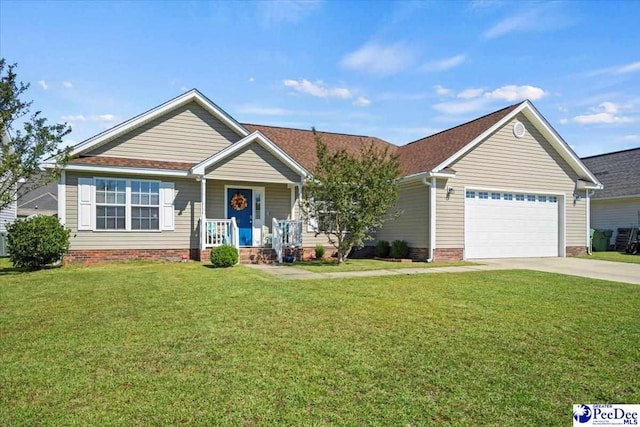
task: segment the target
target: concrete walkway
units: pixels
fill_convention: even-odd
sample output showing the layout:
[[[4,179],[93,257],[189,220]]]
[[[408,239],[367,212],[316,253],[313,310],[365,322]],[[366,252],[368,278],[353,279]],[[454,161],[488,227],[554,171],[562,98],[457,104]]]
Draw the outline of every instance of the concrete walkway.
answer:
[[[516,258],[514,259],[486,259],[477,261],[483,265],[450,267],[412,268],[343,272],[329,272],[317,273],[287,265],[248,264],[248,267],[286,279],[292,279],[296,280],[388,276],[446,273],[451,272],[470,272],[515,269],[522,269],[540,271],[613,281],[634,284],[640,284],[640,264],[624,263],[576,258]]]

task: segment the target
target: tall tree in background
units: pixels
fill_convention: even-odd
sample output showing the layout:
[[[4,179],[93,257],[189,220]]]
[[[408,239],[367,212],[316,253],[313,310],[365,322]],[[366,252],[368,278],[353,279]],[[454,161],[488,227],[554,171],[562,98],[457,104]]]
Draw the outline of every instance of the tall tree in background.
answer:
[[[0,210],[4,209],[16,200],[18,192],[44,185],[58,178],[58,170],[41,173],[40,165],[43,160],[55,155],[59,156],[58,166],[64,165],[68,157],[68,150],[59,149],[63,137],[71,132],[71,128],[66,124],[47,125],[47,119],[42,117],[40,111],[31,113],[32,101],[24,101],[23,98],[30,85],[17,81],[17,76],[15,72],[16,64],[8,65],[3,57],[0,61]]]
[[[339,263],[343,263],[354,247],[362,247],[367,240],[373,240],[373,233],[382,226],[385,220],[395,216],[391,211],[398,198],[398,179],[401,174],[396,156],[389,154],[388,149],[380,150],[371,145],[362,148],[360,154],[355,156],[343,150],[330,153],[314,129],[318,161],[313,177],[309,179],[305,185],[305,204],[304,209],[308,222],[314,226],[316,234],[325,234],[330,242],[337,250]]]

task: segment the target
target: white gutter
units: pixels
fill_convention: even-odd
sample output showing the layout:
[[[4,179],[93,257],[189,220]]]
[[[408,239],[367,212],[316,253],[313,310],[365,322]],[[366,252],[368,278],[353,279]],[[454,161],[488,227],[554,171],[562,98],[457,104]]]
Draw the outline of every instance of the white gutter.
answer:
[[[429,256],[426,262],[433,262],[434,258],[434,254],[436,241],[436,179],[433,175],[429,180],[429,176],[425,176],[422,180],[423,184],[429,186],[429,235],[430,239],[429,244]]]

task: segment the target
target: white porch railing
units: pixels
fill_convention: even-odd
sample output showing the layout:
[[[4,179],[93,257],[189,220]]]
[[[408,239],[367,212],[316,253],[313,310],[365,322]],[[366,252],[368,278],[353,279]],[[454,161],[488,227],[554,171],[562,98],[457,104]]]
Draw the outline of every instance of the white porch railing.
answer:
[[[272,246],[277,255],[277,259],[278,263],[283,263],[283,245],[282,232],[279,226],[277,219],[273,217],[272,222]]]
[[[230,219],[207,219],[205,223],[205,248],[209,248],[226,244],[239,248],[239,232],[235,218]]]
[[[285,248],[302,247],[302,221],[296,220],[282,220],[278,221],[275,217],[272,221],[272,239],[273,249],[275,250],[279,263],[282,263],[283,257],[283,252]]]

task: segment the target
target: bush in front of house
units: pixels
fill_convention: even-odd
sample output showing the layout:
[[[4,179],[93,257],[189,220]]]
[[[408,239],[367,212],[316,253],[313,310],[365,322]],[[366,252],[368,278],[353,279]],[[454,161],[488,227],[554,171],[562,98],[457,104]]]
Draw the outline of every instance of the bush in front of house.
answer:
[[[61,261],[64,255],[68,251],[70,231],[61,224],[57,217],[41,215],[19,220],[7,225],[7,247],[10,259],[14,267],[35,270]]]
[[[377,242],[375,249],[375,256],[379,258],[386,258],[389,256],[390,252],[390,246],[389,242],[384,240],[381,240]]]
[[[220,246],[212,248],[210,255],[210,260],[214,268],[224,268],[233,266],[237,264],[239,256],[237,249],[233,246],[225,244]]]
[[[390,253],[391,257],[397,259],[403,259],[408,258],[409,252],[409,248],[407,242],[403,240],[394,240],[391,246]]]
[[[315,258],[317,259],[321,259],[323,258],[325,254],[325,249],[323,245],[317,244],[315,247]]]

